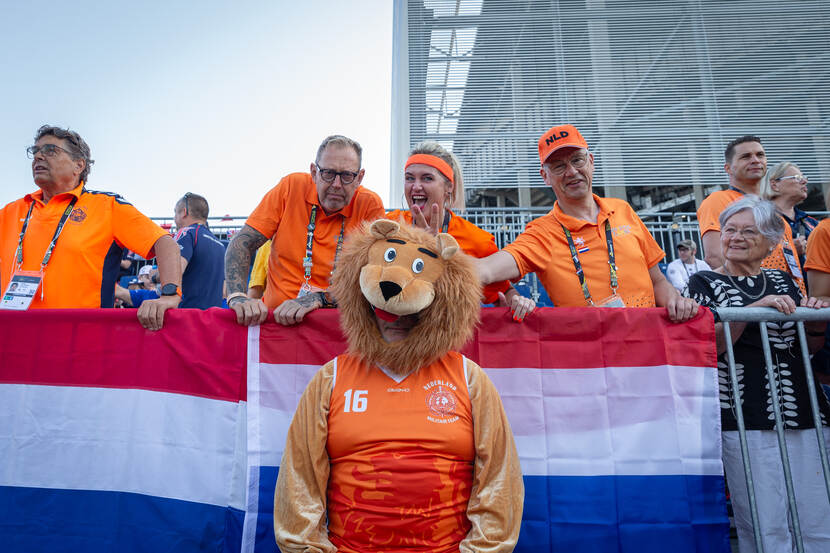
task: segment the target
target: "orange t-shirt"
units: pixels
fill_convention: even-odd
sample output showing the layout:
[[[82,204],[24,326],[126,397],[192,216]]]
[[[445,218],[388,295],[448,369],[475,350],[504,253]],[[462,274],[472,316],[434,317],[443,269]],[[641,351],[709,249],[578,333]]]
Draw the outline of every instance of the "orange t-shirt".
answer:
[[[17,265],[15,254],[24,219],[32,202],[34,206],[23,244],[23,259],[22,270],[38,271],[49,243],[65,210],[73,197],[78,199],[56,243],[42,280],[43,302],[39,290],[31,304],[30,308],[88,308],[113,307],[115,282],[117,278],[123,246],[149,259],[156,240],[168,233],[116,194],[86,190],[82,182],[71,191],[53,196],[45,205],[39,190],[9,204],[0,211],[0,287],[5,290]]]
[[[655,307],[654,287],[648,270],[666,256],[628,202],[613,198],[602,198],[592,195],[600,210],[596,223],[574,218],[563,213],[557,201],[549,213],[530,222],[523,233],[503,249],[514,257],[521,275],[535,271],[555,306],[564,307],[578,307],[587,305],[574,265],[562,224],[571,232],[591,297],[595,304],[612,295],[605,227],[605,220],[610,221],[617,268],[618,288],[617,293],[628,307]]]
[[[467,536],[471,526],[466,514],[473,481],[473,464],[476,456],[471,402],[466,382],[465,359],[458,353],[450,352],[439,360],[403,378],[389,376],[378,368],[370,368],[354,357],[342,355],[337,358],[329,412],[327,449],[331,465],[327,497],[329,539],[341,552],[401,551],[458,552],[459,543]]]
[[[303,258],[306,252],[307,232],[312,206],[317,205],[317,209],[312,251],[312,269],[309,283],[315,290],[324,290],[328,288],[342,222],[345,217],[345,235],[363,223],[384,217],[383,205],[377,194],[362,187],[358,187],[350,203],[338,212],[327,215],[319,203],[317,191],[309,173],[292,173],[283,178],[276,186],[269,191],[248,218],[246,224],[272,240],[272,244],[267,273],[267,284],[263,300],[269,308],[273,308],[290,299],[296,298],[304,280]]]
[[[830,219],[824,219],[819,224],[810,234],[807,245],[806,260],[804,266],[805,270],[814,270],[826,273],[830,273]]]
[[[450,212],[450,218],[447,233],[454,237],[463,251],[469,255],[478,258],[486,257],[498,251],[493,235],[470,222]],[[510,283],[505,281],[488,284],[482,288],[483,298],[483,303],[498,303],[498,292],[504,293],[510,289]],[[407,224],[412,224],[412,216],[410,211],[395,210],[387,213],[387,218],[398,221],[402,216]]]
[[[714,192],[704,199],[697,211],[697,215],[701,236],[710,231],[721,231],[719,219],[720,215],[726,207],[743,196],[741,192],[731,189]],[[792,253],[795,263],[799,263],[793,241],[792,230],[786,220],[782,218],[784,225],[784,235],[782,240],[762,262],[761,267],[771,269],[779,269],[790,275],[798,286],[803,296],[806,297],[806,289],[803,274],[799,265],[799,275],[794,274],[786,259],[784,251],[785,246]]]

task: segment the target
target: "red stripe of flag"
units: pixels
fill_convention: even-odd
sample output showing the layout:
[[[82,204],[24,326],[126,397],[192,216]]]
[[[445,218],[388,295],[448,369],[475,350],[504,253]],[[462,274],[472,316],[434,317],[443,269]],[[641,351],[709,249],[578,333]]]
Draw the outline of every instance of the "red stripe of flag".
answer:
[[[236,402],[246,399],[246,344],[247,328],[237,325],[231,311],[216,308],[205,311],[186,309],[167,311],[164,328],[157,332],[145,331],[138,323],[135,309],[39,310],[22,312],[0,311],[0,383],[143,389],[184,394]]]

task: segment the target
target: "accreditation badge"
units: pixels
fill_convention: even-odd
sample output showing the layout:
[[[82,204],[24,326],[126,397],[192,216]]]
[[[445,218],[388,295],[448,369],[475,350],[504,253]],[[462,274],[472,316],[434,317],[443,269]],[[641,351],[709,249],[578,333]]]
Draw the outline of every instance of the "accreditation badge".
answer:
[[[298,299],[312,293],[325,291],[324,289],[314,286],[310,285],[308,282],[304,282],[300,288],[297,297]]]
[[[626,307],[623,301],[620,296],[615,294],[608,297],[595,304],[596,307],[619,308],[623,308]]]
[[[27,310],[42,283],[43,275],[41,272],[33,271],[24,271],[20,270],[13,273],[10,281],[0,301],[0,309],[19,310]]]

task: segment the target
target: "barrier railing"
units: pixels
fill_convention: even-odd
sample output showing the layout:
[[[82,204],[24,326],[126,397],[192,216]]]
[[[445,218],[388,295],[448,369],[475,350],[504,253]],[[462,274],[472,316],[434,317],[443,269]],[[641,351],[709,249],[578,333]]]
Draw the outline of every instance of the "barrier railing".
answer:
[[[804,548],[797,507],[781,409],[781,393],[778,389],[774,372],[767,322],[795,321],[803,360],[812,416],[815,427],[826,492],[830,503],[830,468],[816,394],[816,388],[804,325],[804,321],[830,321],[830,308],[818,309],[798,308],[793,315],[786,315],[770,308],[715,308],[723,324],[730,383],[735,405],[742,406],[741,391],[738,381],[730,323],[759,323],[766,370],[766,376],[770,391],[777,438],[783,469],[789,507],[789,514],[798,552],[803,553]],[[744,473],[746,481],[756,550],[760,553],[764,553],[750,457],[748,449],[745,423],[741,407],[734,410],[737,423]]]

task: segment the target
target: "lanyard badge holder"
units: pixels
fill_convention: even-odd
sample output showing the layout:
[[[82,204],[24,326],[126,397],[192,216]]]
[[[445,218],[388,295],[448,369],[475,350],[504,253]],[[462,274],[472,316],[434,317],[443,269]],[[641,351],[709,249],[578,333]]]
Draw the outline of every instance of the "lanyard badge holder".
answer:
[[[311,210],[307,232],[306,251],[302,261],[302,265],[304,269],[304,281],[299,290],[297,298],[301,298],[311,293],[324,291],[324,289],[311,285],[309,281],[311,276],[313,264],[312,256],[314,231],[316,227],[316,221],[317,205],[313,205]],[[333,275],[339,255],[341,250],[344,237],[345,223],[345,217],[342,217],[340,233],[339,233],[333,266],[329,276]]]
[[[791,249],[789,243],[784,237],[782,247],[784,256],[791,273],[795,278],[802,279],[803,276],[799,262],[792,248]]]
[[[563,225],[561,225],[567,239],[572,259],[586,303],[590,306],[599,307],[626,307],[623,301],[617,294],[618,285],[617,268],[615,262],[615,256],[613,244],[612,234],[609,221],[606,218],[605,225],[605,232],[606,236],[611,289],[613,294],[597,303],[594,302],[588,289],[583,269],[580,261],[579,256],[570,231]]]
[[[67,206],[60,220],[53,236],[47,248],[40,267],[40,271],[22,271],[23,257],[23,242],[34,207],[34,200],[30,205],[20,233],[15,258],[15,269],[11,276],[9,284],[0,300],[0,309],[26,310],[30,307],[39,287],[41,295],[41,302],[44,298],[44,287],[45,269],[48,264],[57,241],[77,201],[76,195]]]

